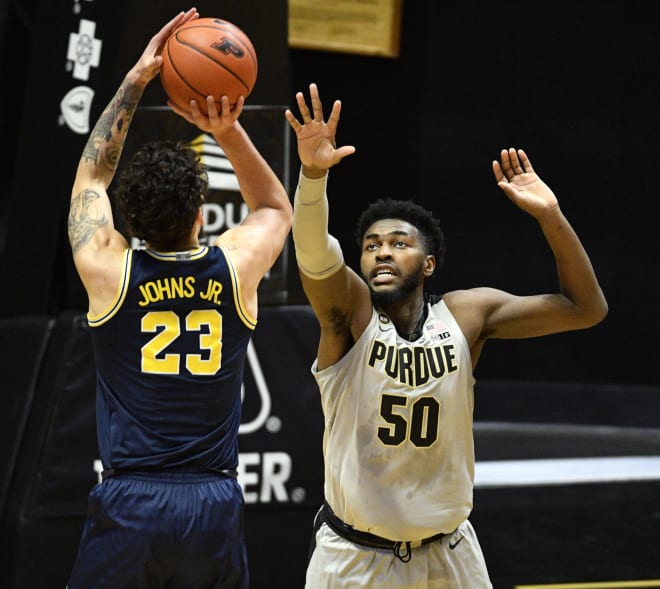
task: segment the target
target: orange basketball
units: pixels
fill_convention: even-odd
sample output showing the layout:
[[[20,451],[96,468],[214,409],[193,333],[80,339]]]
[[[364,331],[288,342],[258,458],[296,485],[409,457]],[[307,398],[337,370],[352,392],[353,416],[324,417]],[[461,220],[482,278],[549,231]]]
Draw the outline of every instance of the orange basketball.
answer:
[[[162,85],[170,100],[184,110],[190,111],[189,103],[191,99],[196,100],[202,112],[206,113],[206,97],[211,95],[215,98],[220,112],[220,97],[226,95],[229,99],[229,103],[233,108],[239,96],[249,97],[256,81],[258,68],[256,52],[250,39],[241,29],[228,21],[217,18],[199,18],[183,25],[173,33],[166,42],[162,55],[163,59],[160,75]]]

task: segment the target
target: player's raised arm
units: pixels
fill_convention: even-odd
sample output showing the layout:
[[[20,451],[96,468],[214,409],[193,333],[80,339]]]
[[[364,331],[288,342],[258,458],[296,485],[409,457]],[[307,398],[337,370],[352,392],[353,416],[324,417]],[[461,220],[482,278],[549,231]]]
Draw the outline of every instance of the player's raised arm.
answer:
[[[116,172],[130,125],[146,86],[158,73],[162,61],[161,52],[166,40],[173,31],[182,24],[198,17],[197,9],[192,8],[176,15],[151,38],[137,62],[128,72],[93,128],[80,157],[71,193],[68,220],[68,235],[76,268],[90,298],[90,309],[104,305],[109,293],[113,297],[116,288],[113,278],[119,280],[117,258],[127,246],[126,239],[115,229],[112,210],[107,190]],[[106,274],[107,269],[116,269],[111,280]]]
[[[537,220],[554,255],[559,283],[559,293],[529,297],[517,297],[506,300],[489,319],[488,329],[493,331],[491,337],[528,337],[590,327],[600,322],[607,314],[607,304],[588,255],[572,226],[562,212],[555,194],[536,174],[526,153],[520,149],[509,148],[501,151],[500,161],[495,160],[492,165],[496,182],[510,200]]]
[[[335,99],[327,122],[324,117],[322,104],[316,84],[309,85],[311,109],[301,91],[296,94],[299,118],[288,109],[285,113],[286,118],[296,135],[301,167],[294,198],[293,237],[297,261],[304,290],[321,326],[322,332],[319,349],[319,362],[321,366],[334,362],[342,356],[367,322],[371,307],[368,289],[363,280],[351,269],[345,265],[341,247],[337,239],[328,233],[329,204],[326,191],[329,169],[356,151],[353,145],[336,146],[336,134],[341,112],[341,102]]]
[[[139,59],[126,75],[114,96],[104,110],[94,127],[85,146],[79,162],[71,196],[69,222],[69,237],[74,256],[94,235],[99,228],[113,228],[111,208],[106,192],[115,174],[133,116],[147,84],[157,75],[162,62],[161,51],[166,40],[175,29],[198,16],[196,9],[192,8],[186,12],[180,12],[161,28],[150,40]]]

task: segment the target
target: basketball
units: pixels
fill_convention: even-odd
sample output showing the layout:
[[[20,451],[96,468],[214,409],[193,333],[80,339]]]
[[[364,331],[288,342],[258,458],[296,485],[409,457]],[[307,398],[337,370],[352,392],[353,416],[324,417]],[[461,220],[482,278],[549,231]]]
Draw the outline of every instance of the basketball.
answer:
[[[201,111],[206,114],[206,97],[212,95],[216,100],[219,113],[221,109],[220,100],[221,96],[226,95],[232,108],[240,95],[247,98],[251,92],[257,79],[258,64],[255,50],[249,37],[237,26],[221,18],[199,18],[181,26],[167,40],[162,53],[163,60],[160,72],[161,83],[169,99],[183,110],[190,111],[189,103],[191,99],[196,100]]]

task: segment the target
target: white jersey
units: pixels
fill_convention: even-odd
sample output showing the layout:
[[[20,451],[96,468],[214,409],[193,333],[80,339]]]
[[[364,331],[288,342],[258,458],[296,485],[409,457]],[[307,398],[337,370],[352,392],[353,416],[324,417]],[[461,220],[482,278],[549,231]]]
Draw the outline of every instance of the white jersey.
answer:
[[[319,386],[325,421],[323,448],[325,467],[324,496],[336,515],[354,528],[395,541],[413,541],[455,530],[469,515],[472,508],[474,469],[473,417],[474,381],[468,342],[443,300],[430,305],[422,336],[413,343],[399,336],[391,320],[375,310],[365,330],[346,355],[333,365],[319,372],[316,360],[311,370]]]

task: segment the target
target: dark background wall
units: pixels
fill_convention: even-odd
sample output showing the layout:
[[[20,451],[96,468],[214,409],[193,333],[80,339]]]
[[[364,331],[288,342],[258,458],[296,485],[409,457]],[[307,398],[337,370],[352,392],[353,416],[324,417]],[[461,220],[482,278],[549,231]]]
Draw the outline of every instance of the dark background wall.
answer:
[[[660,15],[658,6],[615,1],[470,3],[404,2],[400,58],[387,58],[287,48],[287,2],[229,2],[222,14],[251,33],[259,53],[260,73],[251,104],[293,104],[293,93],[317,81],[327,108],[335,97],[344,102],[338,142],[354,144],[358,151],[330,173],[331,231],[343,241],[347,262],[356,267],[358,254],[351,237],[355,220],[368,201],[380,196],[412,197],[433,210],[442,220],[448,241],[448,260],[431,285],[436,292],[488,284],[523,294],[557,289],[553,263],[536,224],[507,200],[493,181],[490,164],[504,146],[524,146],[541,177],[551,185],[589,252],[611,307],[607,321],[588,331],[549,337],[535,342],[490,342],[478,369],[479,378],[657,384],[659,319],[655,139],[658,129],[657,25]],[[76,18],[70,11],[46,2],[6,1],[0,15],[4,88],[1,121],[8,153],[2,180],[0,279],[14,287],[2,289],[0,312],[8,316],[41,312],[56,314],[61,308],[85,307],[66,242],[65,219],[70,183],[85,136],[75,136],[55,124],[63,82],[66,37]],[[97,23],[97,35],[104,40],[104,61],[89,79],[96,92],[91,115],[92,124],[151,33],[180,5],[173,1],[160,3],[158,11],[136,8],[141,4],[114,3],[113,14]],[[304,302],[293,262],[290,266],[289,303]],[[149,88],[143,104],[163,104],[164,96],[157,80]],[[102,13],[101,4],[82,2],[84,10]],[[199,6],[205,15],[217,8],[211,2]],[[291,158],[292,178],[298,170],[294,151]]]
[[[309,81],[318,82],[327,106],[335,97],[344,100],[338,142],[357,145],[357,152],[330,173],[331,230],[350,247],[354,220],[367,201],[381,195],[411,196],[438,214],[444,226],[448,244],[447,262],[434,281],[437,292],[486,284],[524,294],[557,289],[553,262],[536,224],[508,201],[495,185],[490,166],[503,146],[525,147],[538,173],[556,191],[562,208],[585,243],[611,307],[606,322],[589,331],[548,337],[538,341],[489,342],[478,369],[478,377],[530,380],[617,382],[658,384],[659,277],[656,197],[658,180],[655,141],[658,130],[658,7],[625,2],[404,2],[401,58],[393,60],[292,50],[291,55],[294,89],[305,89]],[[344,248],[350,263],[357,264],[356,249]]]

